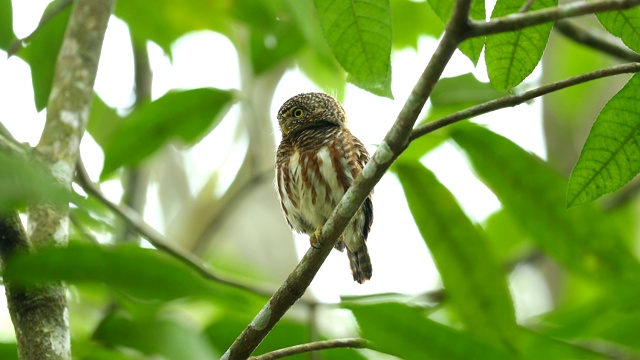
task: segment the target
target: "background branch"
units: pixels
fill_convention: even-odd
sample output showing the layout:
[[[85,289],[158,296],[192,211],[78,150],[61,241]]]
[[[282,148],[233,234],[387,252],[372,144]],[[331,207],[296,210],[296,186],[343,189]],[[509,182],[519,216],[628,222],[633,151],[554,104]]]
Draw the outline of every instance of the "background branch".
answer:
[[[573,40],[578,43],[591,47],[605,53],[623,60],[638,62],[640,61],[640,54],[633,51],[608,40],[604,37],[605,33],[598,33],[586,30],[574,24],[569,20],[555,22],[554,29],[568,38]]]
[[[640,0],[602,0],[591,2],[575,2],[555,7],[523,13],[517,13],[498,18],[493,19],[487,22],[483,21],[471,21],[469,30],[463,34],[465,38],[476,37],[523,29],[524,28],[566,18],[573,17],[601,12],[626,9],[640,5]]]
[[[36,153],[49,168],[54,177],[65,187],[70,187],[75,163],[79,153],[79,145],[87,123],[97,69],[107,24],[113,8],[113,1],[76,0],[73,5],[61,48],[57,60],[50,98],[47,107],[47,119]],[[7,298],[18,342],[18,352],[21,359],[71,359],[70,337],[66,301],[66,287],[60,283],[47,283],[16,292],[7,287]],[[54,245],[64,245],[68,242],[69,226],[68,210],[57,208],[50,204],[33,204],[28,207],[28,217],[30,238],[26,239],[18,217],[14,214],[3,220],[7,226],[2,230],[18,241],[19,247],[4,249],[9,252],[3,255],[3,259],[12,256],[13,251],[33,249]]]
[[[313,342],[285,348],[270,352],[262,355],[248,358],[251,360],[273,360],[299,354],[321,350],[337,348],[367,348],[369,344],[367,340],[356,338],[348,338],[344,339],[338,339]]]
[[[421,136],[425,135],[450,124],[473,117],[503,108],[515,106],[540,96],[572,86],[586,82],[606,77],[627,73],[631,73],[640,72],[640,63],[628,63],[607,68],[576,76],[557,82],[536,88],[517,95],[512,95],[486,102],[452,114],[439,119],[417,127],[411,133],[411,141]]]
[[[371,159],[346,193],[322,229],[322,246],[318,249],[310,247],[300,262],[253,320],[238,337],[221,359],[247,359],[289,308],[302,296],[348,223],[375,185],[379,181],[395,159],[406,148],[411,130],[418,116],[445,67],[461,41],[461,33],[467,29],[470,0],[461,0],[456,2],[444,35],[424,71],[418,80],[395,122]]]

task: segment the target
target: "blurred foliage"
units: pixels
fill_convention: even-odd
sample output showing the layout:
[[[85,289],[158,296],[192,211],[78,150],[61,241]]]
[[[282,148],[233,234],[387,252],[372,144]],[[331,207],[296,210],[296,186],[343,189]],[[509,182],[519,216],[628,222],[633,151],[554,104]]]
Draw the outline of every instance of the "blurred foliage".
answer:
[[[587,105],[597,86],[589,84],[567,90],[550,102],[560,113],[563,124],[590,123],[597,119],[570,182],[548,162],[532,155],[507,138],[467,121],[414,140],[393,166],[417,226],[441,276],[444,292],[438,297],[391,294],[349,297],[340,306],[299,304],[283,318],[256,351],[256,355],[309,341],[358,334],[371,342],[372,350],[335,349],[321,352],[322,359],[362,359],[386,353],[403,359],[542,359],[639,358],[640,350],[636,336],[639,332],[638,196],[621,194],[619,189],[639,172],[637,75],[596,115]],[[125,22],[135,43],[155,42],[171,59],[174,42],[193,31],[208,30],[224,35],[237,49],[242,89],[175,89],[152,101],[130,109],[114,109],[95,95],[87,130],[106,155],[100,182],[120,178],[132,166],[143,167],[166,149],[187,149],[218,129],[236,102],[242,111],[236,128],[223,135],[240,144],[251,130],[271,117],[258,115],[268,110],[283,69],[296,66],[318,86],[343,98],[347,81],[380,96],[391,97],[392,61],[396,50],[417,49],[420,39],[440,37],[453,8],[453,0],[410,1],[406,0],[331,1],[315,0],[155,1],[119,0],[114,15]],[[116,218],[97,197],[61,189],[50,175],[27,157],[6,152],[0,141],[0,211],[23,208],[29,202],[74,203],[70,208],[74,241],[66,248],[54,248],[17,256],[6,263],[2,279],[26,286],[43,281],[63,281],[70,285],[70,317],[74,355],[81,359],[211,359],[220,357],[267,300],[253,291],[203,277],[197,270],[159,250],[104,241],[114,233]],[[434,88],[423,124],[463,109],[500,98],[522,82],[539,64],[553,25],[544,25],[463,42],[459,49],[475,66],[484,47],[490,83],[479,82],[471,73],[440,80]],[[481,223],[474,223],[463,211],[455,197],[423,163],[423,157],[446,142],[454,144],[464,153],[474,173],[500,200],[501,208]],[[37,30],[20,44],[16,55],[30,64],[35,105],[39,111],[47,107],[56,60],[70,12],[60,0],[50,3]],[[273,164],[257,164],[249,149],[243,162],[233,174],[214,173],[204,188],[212,202],[196,196],[178,204],[160,204],[176,213],[188,208],[206,217],[209,204],[222,204],[226,207],[204,221],[210,227],[220,226],[220,218],[234,213],[242,192]],[[511,271],[522,264],[532,265],[551,289],[558,283],[565,292],[553,293],[552,307],[543,315],[516,320],[517,299],[509,285]],[[240,262],[253,248],[233,237],[243,247],[235,252],[216,242],[215,254],[239,265],[235,273],[203,256],[221,276],[264,290],[267,276]],[[563,59],[547,55],[562,66],[543,69],[554,81],[607,62],[607,56],[589,48],[571,47]],[[598,14],[602,28],[638,52],[638,9]],[[178,157],[159,166],[167,173],[182,175],[165,182],[157,173],[160,200],[183,193],[179,179],[187,178],[184,162]],[[0,48],[8,49],[16,44],[10,0],[0,0]],[[525,1],[497,0],[492,18],[517,12]],[[15,359],[16,344],[0,343],[0,359]],[[485,19],[485,1],[472,1],[471,17]],[[249,143],[274,141],[271,131],[263,131]],[[549,273],[535,258],[551,259],[558,269]],[[608,211],[592,200],[611,192]],[[533,1],[531,10],[555,6],[555,1]],[[354,316],[360,332],[351,331],[353,318],[332,318],[347,311]],[[223,177],[234,179],[229,187],[217,186]],[[330,313],[323,326],[311,319]],[[257,229],[260,242],[266,241],[268,231]],[[571,151],[572,140],[556,151]],[[406,274],[419,283],[424,274]],[[592,194],[576,198],[576,191]],[[260,196],[247,191],[253,201]],[[280,263],[269,258],[270,267]],[[218,146],[215,151],[232,153]]]

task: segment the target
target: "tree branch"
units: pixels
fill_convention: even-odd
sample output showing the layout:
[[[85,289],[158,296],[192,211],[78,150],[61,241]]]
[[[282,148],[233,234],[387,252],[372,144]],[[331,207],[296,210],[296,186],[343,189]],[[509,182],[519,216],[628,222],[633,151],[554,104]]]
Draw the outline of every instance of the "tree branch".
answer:
[[[555,23],[554,29],[573,41],[593,48],[605,53],[623,60],[629,61],[640,62],[640,54],[637,53],[625,47],[609,41],[602,36],[604,34],[597,34],[594,32],[583,29],[569,21],[559,21]]]
[[[221,359],[246,359],[266,336],[288,309],[302,296],[348,223],[377,183],[395,160],[408,144],[411,129],[445,67],[462,39],[462,32],[467,30],[470,0],[460,0],[455,3],[452,15],[446,27],[446,31],[429,63],[418,80],[395,122],[366,166],[348,190],[321,230],[322,245],[318,249],[311,247],[293,271],[242,333],[238,337]]]
[[[339,348],[367,348],[369,344],[367,340],[356,338],[347,338],[345,339],[338,339],[313,342],[285,348],[270,352],[262,355],[248,358],[251,360],[271,360],[280,359],[289,356],[321,350]]]
[[[98,188],[90,179],[82,163],[80,158],[76,167],[76,183],[81,186],[86,193],[95,197],[117,215],[135,231],[150,242],[154,247],[167,253],[198,272],[202,276],[207,279],[248,291],[252,293],[267,297],[270,297],[270,292],[254,288],[225,279],[224,279],[213,273],[206,267],[202,263],[199,259],[190,253],[178,247],[172,243],[156,230],[145,222],[137,212],[125,205],[118,205],[106,198]]]
[[[567,18],[607,11],[622,10],[640,5],[640,0],[602,0],[590,2],[575,2],[555,7],[522,13],[516,13],[487,21],[470,21],[469,29],[463,34],[464,38],[483,36],[522,29],[528,27]]]
[[[633,73],[640,72],[640,63],[628,63],[594,71],[533,89],[517,95],[512,95],[486,102],[452,114],[439,119],[417,127],[411,133],[410,139],[412,141],[419,137],[456,122],[507,107],[512,107],[540,96],[586,82],[606,77],[627,73]]]
[[[65,187],[70,187],[74,167],[79,151],[79,144],[85,129],[93,93],[93,88],[106,27],[113,7],[113,0],[98,1],[88,0],[76,0],[73,5],[69,21],[57,60],[52,89],[47,108],[47,120],[36,152],[48,166],[55,178]],[[18,352],[21,359],[71,359],[70,339],[66,299],[66,288],[61,283],[48,283],[15,292],[7,288],[7,300],[12,311],[12,318],[18,342]],[[28,244],[14,249],[35,249],[52,245],[65,245],[68,240],[69,222],[67,209],[59,209],[50,204],[33,204],[28,207],[29,239],[19,240]],[[24,230],[19,228],[17,215],[13,215],[3,221],[7,225],[1,230],[9,232],[12,237],[23,236]],[[12,256],[11,252],[2,256]]]

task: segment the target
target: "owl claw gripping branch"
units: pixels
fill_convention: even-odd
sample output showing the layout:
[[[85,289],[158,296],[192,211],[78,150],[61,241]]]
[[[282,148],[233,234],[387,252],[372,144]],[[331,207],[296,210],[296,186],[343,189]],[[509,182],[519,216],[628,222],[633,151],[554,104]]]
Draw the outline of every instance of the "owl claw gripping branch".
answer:
[[[370,156],[363,144],[348,130],[346,114],[338,101],[325,93],[303,93],[295,96],[285,102],[280,109],[277,116],[282,135],[276,158],[276,187],[285,217],[290,227],[297,232],[309,235],[312,246],[317,247],[320,239],[321,228],[345,193],[368,161]],[[373,220],[373,211],[371,193],[365,201],[345,229],[335,248],[341,251],[346,247],[354,280],[361,284],[372,277],[372,268],[366,244],[366,240]]]

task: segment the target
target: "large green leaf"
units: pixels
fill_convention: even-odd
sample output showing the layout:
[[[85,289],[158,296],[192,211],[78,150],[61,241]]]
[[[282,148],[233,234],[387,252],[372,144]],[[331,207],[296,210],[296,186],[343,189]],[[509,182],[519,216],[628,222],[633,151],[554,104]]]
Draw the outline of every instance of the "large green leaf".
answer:
[[[427,2],[417,2],[405,0],[391,0],[392,19],[393,27],[393,48],[398,49],[409,47],[417,50],[420,36],[425,35],[429,36],[433,38],[438,38],[444,30],[444,26]]]
[[[347,0],[314,0],[315,5],[324,35],[338,62],[349,75],[349,81],[362,88],[375,94],[391,98],[391,64],[390,60],[392,40],[392,18],[389,0],[367,0],[363,1]]]
[[[67,6],[42,25],[30,40],[29,44],[18,52],[19,56],[29,63],[31,71],[34,94],[34,99],[36,108],[39,112],[46,107],[53,82],[57,59],[71,11],[71,6]],[[43,16],[47,14],[54,8],[59,6],[60,0],[50,3],[45,11]]]
[[[18,360],[18,355],[17,344],[13,343],[1,343],[0,346],[0,358],[1,358],[5,360]]]
[[[13,19],[12,0],[0,0],[0,49],[7,50],[10,44],[15,40],[15,36],[13,32]]]
[[[640,74],[635,74],[623,88],[608,102],[598,116],[585,143],[581,154],[571,174],[569,182],[566,203],[568,208],[586,203],[618,189],[634,178],[640,171],[640,112],[637,107],[640,102]]]
[[[514,343],[510,336],[514,335],[515,321],[514,311],[505,276],[488,245],[483,232],[470,221],[462,211],[451,193],[437,180],[433,174],[417,161],[410,162],[397,162],[393,168],[401,183],[414,219],[432,255],[440,274],[448,297],[468,329],[475,334],[499,342],[505,340]]]
[[[485,37],[477,37],[468,39],[461,43],[458,49],[471,60],[474,65],[477,65],[478,60],[485,42]],[[429,3],[443,23],[447,23],[452,13],[454,4],[454,0],[429,0]],[[471,19],[484,21],[486,18],[485,4],[484,0],[476,0],[472,2],[469,14]]]
[[[52,203],[60,205],[68,204],[74,198],[70,192],[60,185],[46,169],[38,164],[29,161],[25,158],[5,153],[0,150],[0,170],[0,212],[8,211],[23,207],[32,202],[43,202]]]
[[[426,318],[420,309],[397,303],[381,303],[368,305],[350,304],[345,306],[352,311],[358,322],[363,337],[371,342],[374,349],[406,360],[441,359],[451,360],[458,359],[480,359],[512,359],[512,355],[479,339],[472,335],[446,326]]]
[[[543,24],[519,30],[487,36],[486,43],[485,58],[489,77],[493,85],[500,90],[508,90],[519,84],[535,69],[541,58],[547,43],[553,23]],[[517,12],[528,1],[524,0],[498,0],[492,13],[492,18],[502,17]],[[530,10],[536,10],[557,6],[557,0],[539,0],[532,2]]]
[[[103,147],[105,154],[105,160],[101,178],[104,179],[114,171],[124,165],[133,165],[150,155],[170,140],[178,139],[188,144],[192,144],[201,137],[221,120],[234,100],[234,92],[210,88],[197,89],[171,92],[153,102],[145,104],[126,117],[122,125],[114,131]]]
[[[252,304],[244,294],[223,284],[207,280],[186,265],[160,251],[124,245],[118,246],[100,246],[71,242],[68,247],[55,247],[47,248],[32,254],[24,254],[14,257],[6,264],[5,279],[15,283],[29,285],[35,283],[61,281],[74,284],[104,284],[113,289],[124,292],[140,299],[155,300],[170,300],[190,296],[207,297],[218,301],[232,303],[241,308]]]
[[[110,347],[121,347],[135,349],[146,355],[169,360],[198,359],[209,359],[218,358],[221,354],[215,354],[205,337],[194,327],[166,317],[135,317],[128,313],[115,312],[106,317],[99,325],[93,335],[93,339]]]
[[[640,52],[640,8],[636,7],[627,10],[596,13],[597,18],[607,31],[616,36],[621,38],[622,40],[628,47],[636,52]]]
[[[452,137],[468,156],[475,171],[483,182],[496,194],[503,206],[518,222],[521,228],[547,253],[568,269],[606,286],[611,286],[629,281],[636,285],[640,271],[640,266],[625,244],[622,237],[607,220],[606,214],[596,207],[591,205],[568,210],[563,206],[567,181],[554,171],[544,162],[507,139],[479,126],[464,123],[464,126],[454,126],[451,130]]]

